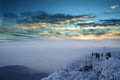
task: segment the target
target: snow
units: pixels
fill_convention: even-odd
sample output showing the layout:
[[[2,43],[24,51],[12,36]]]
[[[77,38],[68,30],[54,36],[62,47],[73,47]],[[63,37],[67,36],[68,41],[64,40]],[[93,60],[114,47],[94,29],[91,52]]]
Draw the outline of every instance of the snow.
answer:
[[[107,59],[104,57],[103,57],[99,60],[96,59],[95,56],[94,56],[88,55],[90,56],[85,56],[85,57],[80,59],[76,61],[74,61],[70,64],[54,72],[50,75],[47,77],[41,80],[120,80],[120,59],[116,57],[112,57],[108,59]],[[92,65],[92,67],[91,67],[88,65]],[[88,66],[87,67],[87,68],[84,67]],[[88,71],[87,69],[88,67]]]

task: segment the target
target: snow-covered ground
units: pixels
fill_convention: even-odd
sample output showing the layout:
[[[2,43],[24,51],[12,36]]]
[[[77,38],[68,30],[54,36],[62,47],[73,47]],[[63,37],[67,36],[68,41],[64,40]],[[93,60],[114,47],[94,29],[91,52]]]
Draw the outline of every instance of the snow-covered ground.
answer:
[[[90,56],[90,54],[85,56],[82,58],[76,61],[74,61],[70,64],[54,72],[46,78],[42,79],[43,80],[120,80],[120,56],[119,58],[120,54],[119,53],[115,55],[118,55],[116,56],[112,56],[116,54],[112,53],[111,57],[108,58],[110,59],[106,59],[106,53],[104,53],[102,57],[100,53],[100,56],[99,61],[96,56],[91,54]]]

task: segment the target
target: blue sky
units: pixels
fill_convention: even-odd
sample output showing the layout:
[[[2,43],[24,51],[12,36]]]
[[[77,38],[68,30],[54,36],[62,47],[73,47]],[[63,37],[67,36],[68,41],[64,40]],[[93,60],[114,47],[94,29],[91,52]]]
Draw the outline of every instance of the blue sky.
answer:
[[[62,13],[75,15],[84,14],[94,14],[99,15],[104,12],[107,11],[113,11],[110,7],[110,6],[115,5],[119,5],[120,3],[120,1],[118,0],[98,0],[100,1],[96,0],[1,0],[2,2],[2,12],[12,12],[17,13],[25,11],[32,11],[43,10],[49,13]],[[116,11],[119,10],[120,10],[120,8],[117,8]]]

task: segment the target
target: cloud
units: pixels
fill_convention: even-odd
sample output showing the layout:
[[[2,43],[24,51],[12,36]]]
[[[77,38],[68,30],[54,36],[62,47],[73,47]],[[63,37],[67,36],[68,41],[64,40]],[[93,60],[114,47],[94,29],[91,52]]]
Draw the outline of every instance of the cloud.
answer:
[[[119,7],[119,5],[114,5],[110,6],[111,9],[115,9]]]
[[[119,39],[120,37],[120,32],[116,32],[108,33],[102,32],[104,33],[91,34],[87,34],[83,35],[83,34],[76,35],[72,35],[71,38],[76,39],[83,39],[87,40],[92,39],[115,39],[115,38]]]
[[[26,24],[17,24],[13,26],[1,26],[0,29],[1,27],[0,31],[2,32],[1,35],[4,34],[2,35],[6,34],[4,38],[2,37],[0,37],[0,39],[14,39],[23,38],[36,37],[40,38],[55,39],[73,38],[74,39],[96,39],[115,38],[120,38],[119,36],[120,28],[119,29],[120,23],[120,19],[114,19],[100,20],[96,21],[93,16],[89,15],[85,15],[81,16],[77,16],[69,19],[63,20],[61,20],[55,23],[47,22],[37,22]],[[114,32],[116,33],[113,33]]]
[[[116,51],[116,48],[112,48],[111,50],[111,47],[117,47],[120,52],[120,40],[67,40],[57,40],[35,39],[31,39],[29,40],[14,41],[0,42],[0,67],[10,65],[20,65],[29,66],[30,68],[34,68],[36,71],[36,69],[42,71],[40,72],[47,71],[45,72],[52,71],[53,71],[59,68],[68,64],[72,61],[76,60],[78,58],[83,57],[84,54],[89,53],[93,51],[99,51],[103,50],[103,46],[108,46],[107,49],[108,50]]]
[[[107,25],[120,25],[120,19],[109,19],[105,20],[101,20],[102,24]]]
[[[106,11],[101,14],[105,15],[114,14],[120,14],[120,11]]]

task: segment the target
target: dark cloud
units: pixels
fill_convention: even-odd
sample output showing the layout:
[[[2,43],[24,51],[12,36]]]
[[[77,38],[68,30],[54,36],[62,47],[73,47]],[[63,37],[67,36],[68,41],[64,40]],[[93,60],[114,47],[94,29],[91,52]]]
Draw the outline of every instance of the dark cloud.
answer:
[[[101,13],[104,15],[115,14],[120,14],[120,11],[108,11]]]
[[[13,18],[18,18],[18,15],[17,15],[13,13],[8,12],[6,13],[5,14],[4,12],[3,17],[7,18],[5,17],[10,18],[12,19]]]
[[[100,21],[104,23],[102,24],[111,25],[120,25],[120,19],[108,19],[106,20],[102,20]]]

